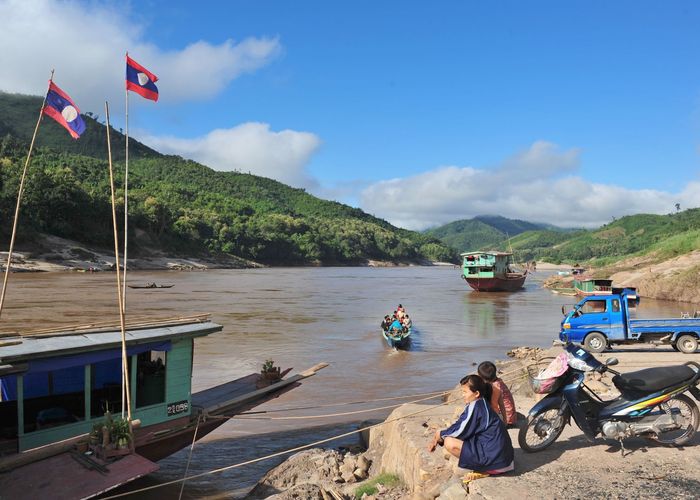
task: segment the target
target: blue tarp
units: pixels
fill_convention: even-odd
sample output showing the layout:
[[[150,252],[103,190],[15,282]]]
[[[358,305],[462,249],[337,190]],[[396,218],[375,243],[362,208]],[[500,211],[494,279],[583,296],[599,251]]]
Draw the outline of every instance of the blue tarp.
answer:
[[[24,397],[28,398],[48,395],[48,372],[56,372],[53,377],[54,389],[53,394],[57,394],[80,391],[84,386],[84,373],[83,366],[91,364],[101,364],[96,372],[95,383],[100,388],[104,383],[113,381],[114,377],[109,376],[109,370],[113,368],[117,372],[116,380],[121,381],[121,349],[111,349],[80,354],[46,359],[35,360],[28,363],[28,370],[24,374]],[[0,378],[0,389],[3,401],[17,400],[16,375],[8,375]],[[171,351],[171,341],[164,341],[127,347],[127,356],[134,355],[149,351]],[[115,360],[115,363],[102,363]]]

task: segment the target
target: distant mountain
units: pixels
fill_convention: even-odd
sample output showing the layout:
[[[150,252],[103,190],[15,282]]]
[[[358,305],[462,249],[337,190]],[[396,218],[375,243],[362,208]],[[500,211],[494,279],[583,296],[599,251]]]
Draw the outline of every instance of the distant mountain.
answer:
[[[224,254],[272,265],[337,264],[361,264],[370,259],[400,262],[419,262],[427,260],[456,261],[456,253],[436,238],[395,227],[356,208],[319,198],[271,179],[248,174],[215,171],[201,164],[175,156],[165,156],[134,140],[130,145],[129,207],[130,255],[137,256],[157,252],[186,256]],[[80,139],[74,140],[50,118],[43,118],[25,188],[21,214],[19,243],[30,246],[39,239],[37,233],[56,235],[97,247],[109,247],[112,240],[111,213],[106,152],[105,126],[92,114],[85,114],[87,129]],[[4,246],[9,240],[20,175],[43,98],[0,93],[0,243]],[[124,136],[115,130],[111,135],[117,187],[122,196]]]
[[[545,224],[533,223],[516,219],[510,219],[495,215],[481,215],[470,219],[460,220],[435,228],[427,230],[424,234],[437,238],[457,251],[462,252],[492,249],[505,249],[507,245],[507,240],[527,231],[545,230],[551,227]]]

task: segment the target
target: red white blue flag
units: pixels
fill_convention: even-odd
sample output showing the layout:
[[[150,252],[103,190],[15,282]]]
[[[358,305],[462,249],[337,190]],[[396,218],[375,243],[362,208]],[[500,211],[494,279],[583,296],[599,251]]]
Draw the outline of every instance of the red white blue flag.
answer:
[[[74,139],[78,139],[85,130],[85,123],[80,115],[80,111],[69,96],[51,81],[49,87],[42,113],[52,118],[65,128]]]
[[[132,59],[127,54],[126,59],[126,89],[137,93],[150,100],[157,101],[159,94],[155,83],[159,78]]]

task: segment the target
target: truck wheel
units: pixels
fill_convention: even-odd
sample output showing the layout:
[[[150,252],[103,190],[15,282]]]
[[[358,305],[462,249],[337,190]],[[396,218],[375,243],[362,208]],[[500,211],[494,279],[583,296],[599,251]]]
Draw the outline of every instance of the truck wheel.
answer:
[[[676,345],[679,351],[688,354],[694,353],[697,349],[698,345],[698,341],[696,337],[688,334],[684,334],[679,337],[676,342]]]
[[[604,351],[607,348],[608,344],[606,337],[602,334],[598,332],[592,332],[585,337],[584,342],[584,347],[591,352],[599,353]]]

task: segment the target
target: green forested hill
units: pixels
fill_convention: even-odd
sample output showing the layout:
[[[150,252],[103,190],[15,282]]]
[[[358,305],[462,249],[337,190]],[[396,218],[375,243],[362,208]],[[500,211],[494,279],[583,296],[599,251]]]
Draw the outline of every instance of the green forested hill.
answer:
[[[460,220],[432,229],[425,231],[425,234],[439,239],[458,251],[464,252],[500,248],[507,244],[508,238],[527,231],[544,229],[545,225],[532,223],[525,221],[490,215],[483,215],[470,219]]]
[[[682,212],[666,215],[638,214],[621,218],[592,231],[579,231],[571,233],[560,233],[549,231],[526,232],[511,240],[511,244],[521,259],[540,259],[553,262],[578,262],[596,259],[598,264],[606,264],[633,255],[639,255],[656,252],[660,260],[700,249],[700,209],[690,209]]]
[[[504,233],[493,227],[485,223],[475,219],[468,220],[459,220],[439,227],[434,229],[427,230],[425,234],[439,239],[453,248],[461,252],[473,251],[492,248],[499,245],[506,237]]]
[[[397,228],[356,208],[318,198],[270,179],[236,172],[218,172],[195,162],[160,154],[133,140],[130,145],[129,199],[131,256],[157,249],[184,255],[207,253],[226,253],[269,264],[341,263],[352,264],[371,259],[399,261],[441,260],[454,262],[456,253],[436,238]],[[86,116],[87,130],[77,142],[49,118],[42,121],[23,200],[20,241],[30,243],[37,231],[70,238],[89,244],[108,247],[112,237],[104,125]],[[42,98],[0,94],[0,241],[8,240],[20,174]],[[123,164],[116,154],[124,145],[124,138],[116,131],[111,134],[118,184],[121,188]]]

